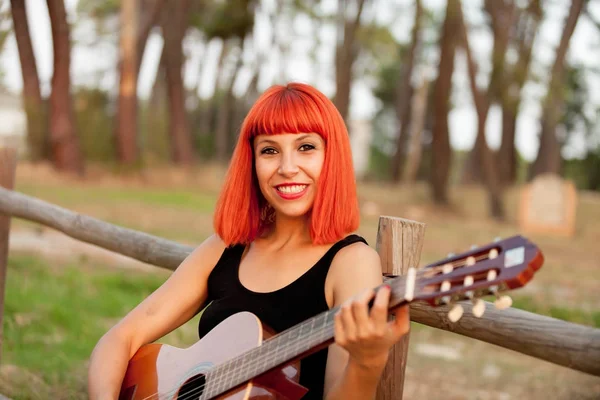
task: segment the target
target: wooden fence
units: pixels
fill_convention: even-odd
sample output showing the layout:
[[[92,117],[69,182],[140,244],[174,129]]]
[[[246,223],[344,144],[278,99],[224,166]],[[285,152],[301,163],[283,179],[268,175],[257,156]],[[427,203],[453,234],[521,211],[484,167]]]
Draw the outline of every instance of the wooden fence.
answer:
[[[470,302],[461,302],[466,312],[459,322],[451,323],[447,316],[449,308],[444,306],[433,308],[425,304],[411,303],[410,312],[412,321],[490,343],[566,367],[600,377],[600,330],[512,308],[499,311],[490,303],[486,302],[486,311],[480,319],[472,316]],[[133,230],[113,225],[91,217],[79,214],[35,198],[13,191],[15,156],[13,151],[2,151],[0,155],[0,278],[0,307],[3,303],[4,278],[8,245],[9,218],[1,218],[2,214],[35,222],[50,227],[78,240],[89,243],[152,265],[174,270],[192,250],[191,247]],[[418,266],[425,230],[424,224],[399,218],[383,216],[380,219],[377,240],[377,250],[381,257],[384,274],[402,275],[410,266]],[[377,400],[402,399],[409,335],[395,346],[381,381],[378,392]],[[0,308],[0,323],[3,314]]]

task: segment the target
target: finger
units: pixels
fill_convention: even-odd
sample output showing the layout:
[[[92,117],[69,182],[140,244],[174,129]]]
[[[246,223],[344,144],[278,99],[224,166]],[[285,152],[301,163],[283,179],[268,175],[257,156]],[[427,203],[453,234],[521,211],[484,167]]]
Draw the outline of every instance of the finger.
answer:
[[[357,337],[357,330],[353,315],[351,309],[351,303],[347,303],[341,307],[341,312],[340,310],[342,326],[344,331],[345,339],[350,342],[356,341]]]
[[[410,327],[410,321],[409,306],[405,305],[398,308],[394,311],[395,319],[391,324],[391,327],[395,336],[398,338],[405,334],[409,331]]]
[[[383,287],[378,290],[373,306],[371,310],[371,318],[375,325],[376,329],[381,330],[386,328],[387,322],[388,310],[390,295],[390,288],[388,285],[384,285]]]
[[[334,334],[335,342],[342,347],[346,345],[347,341],[344,331],[343,326],[341,311],[339,311],[335,314],[334,319]]]
[[[360,295],[357,299],[352,302],[352,312],[356,326],[357,330],[357,337],[362,338],[367,337],[372,332],[373,328],[373,324],[369,317],[368,304],[371,299],[374,295],[372,290],[369,290],[364,293]]]

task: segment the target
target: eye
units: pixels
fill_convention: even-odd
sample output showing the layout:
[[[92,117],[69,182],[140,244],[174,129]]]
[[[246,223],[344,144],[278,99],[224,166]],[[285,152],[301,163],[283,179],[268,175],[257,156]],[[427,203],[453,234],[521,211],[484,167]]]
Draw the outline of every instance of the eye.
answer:
[[[315,149],[315,146],[311,144],[302,144],[299,149],[302,151],[307,151]]]
[[[270,147],[265,147],[267,148],[263,148],[260,152],[260,154],[266,154],[270,155],[271,154],[275,154],[276,152],[274,148]]]

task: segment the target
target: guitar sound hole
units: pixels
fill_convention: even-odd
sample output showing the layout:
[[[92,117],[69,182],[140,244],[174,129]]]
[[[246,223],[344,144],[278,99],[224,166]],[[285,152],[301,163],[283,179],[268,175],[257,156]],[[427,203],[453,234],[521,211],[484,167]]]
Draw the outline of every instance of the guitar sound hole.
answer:
[[[204,391],[204,387],[206,382],[205,376],[202,374],[198,374],[188,379],[180,389],[178,393],[177,400],[197,400],[201,396]]]

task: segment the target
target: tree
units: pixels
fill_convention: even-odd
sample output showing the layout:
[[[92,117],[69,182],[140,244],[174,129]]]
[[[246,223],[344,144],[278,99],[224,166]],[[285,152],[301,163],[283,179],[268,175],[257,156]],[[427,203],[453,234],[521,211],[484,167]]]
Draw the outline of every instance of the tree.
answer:
[[[118,155],[120,162],[126,165],[133,165],[138,159],[137,128],[137,90],[138,68],[140,56],[138,52],[139,48],[137,44],[137,33],[138,17],[137,0],[123,0],[121,8],[121,29],[119,70],[120,74],[119,92],[117,114],[117,129],[116,136]]]
[[[530,167],[528,175],[530,179],[541,173],[550,173],[561,174],[561,144],[557,136],[557,125],[563,113],[564,97],[563,89],[564,81],[565,59],[571,37],[574,31],[583,7],[585,0],[572,0],[561,39],[557,49],[554,63],[551,71],[551,75],[547,94],[543,105],[540,123],[541,127],[540,140],[540,145],[536,159]]]
[[[420,38],[421,20],[423,12],[423,8],[420,0],[416,0],[415,5],[415,14],[410,47],[406,58],[403,62],[403,67],[401,71],[401,79],[398,81],[396,99],[396,114],[399,126],[397,140],[396,150],[391,162],[391,177],[393,182],[398,182],[402,176],[407,145],[409,141],[409,135],[412,109],[411,104],[414,90],[411,82],[414,66],[416,53],[420,42]]]
[[[27,120],[28,135],[27,136],[29,156],[32,161],[39,161],[47,157],[47,119],[46,108],[40,90],[40,85],[35,56],[33,49],[29,31],[25,1],[23,0],[11,0],[11,12],[21,67],[23,86],[23,99]]]
[[[356,45],[356,36],[364,6],[366,0],[357,0],[353,3],[355,12],[349,19],[348,14],[348,0],[338,0],[339,10],[338,9],[337,36],[337,43],[335,51],[335,68],[336,92],[333,101],[345,121],[348,117],[350,98],[350,93],[352,81],[352,68],[358,54],[358,49]]]
[[[483,123],[478,125],[478,129],[475,143],[466,160],[462,173],[462,181],[467,183],[482,182],[487,178],[482,166],[485,161],[483,157],[494,157],[493,153],[486,149],[487,145],[485,137],[485,124],[490,106],[499,100],[503,85],[507,85],[505,78],[505,60],[509,42],[510,27],[514,26],[516,15],[516,8],[513,0],[485,0],[484,7],[490,19],[493,36],[493,45],[491,57],[492,68],[489,80],[488,87],[479,94],[473,93],[478,119]],[[466,35],[464,19],[461,18],[463,29],[461,29],[461,37],[464,44],[468,61],[471,86],[475,90],[479,90],[475,85],[477,67],[468,48],[468,39]],[[495,169],[496,162],[491,162]]]
[[[191,165],[195,159],[190,128],[186,112],[185,91],[182,75],[182,70],[184,59],[182,43],[189,24],[188,15],[190,4],[189,0],[168,2],[161,23],[164,42],[163,48],[169,108],[169,134],[171,141],[171,156],[174,163],[182,165]]]
[[[255,2],[251,0],[234,0],[226,3],[217,10],[217,20],[228,20],[230,24],[213,25],[209,27],[209,32],[219,29],[219,36],[225,41],[221,58],[219,62],[221,67],[218,74],[221,79],[217,79],[217,87],[215,91],[219,96],[215,136],[216,152],[217,159],[222,162],[227,160],[234,143],[232,136],[235,118],[235,97],[233,91],[234,85],[243,64],[244,45],[248,43],[248,38],[254,27]],[[223,66],[226,56],[232,57],[233,68],[230,74],[226,75]],[[225,47],[226,42],[231,46]]]
[[[498,95],[502,81],[501,76],[504,64],[504,59],[508,43],[508,33],[501,26],[511,26],[513,22],[515,7],[512,1],[506,2],[499,2],[492,0],[487,0],[486,4],[492,16],[494,29],[494,41],[492,55],[492,69],[488,88],[483,90],[478,87],[476,81],[477,67],[471,53],[466,25],[461,9],[459,9],[460,33],[461,42],[466,54],[470,86],[477,114],[477,135],[474,148],[471,154],[476,156],[471,158],[469,171],[481,171],[488,194],[490,210],[491,215],[495,218],[501,220],[505,218],[505,214],[502,197],[502,191],[499,183],[497,165],[493,152],[488,147],[485,135],[487,117],[491,103]]]
[[[542,16],[540,0],[531,0],[525,10],[519,12],[515,31],[518,60],[512,65],[505,61],[505,83],[501,86],[502,130],[501,144],[497,153],[498,167],[498,176],[501,185],[505,186],[515,183],[517,175],[517,154],[515,146],[516,122],[521,100],[522,89],[528,77],[532,56],[532,50]]]
[[[410,183],[416,180],[421,161],[422,149],[422,135],[425,125],[427,114],[427,108],[429,88],[429,80],[425,77],[421,85],[415,93],[412,100],[411,111],[410,135],[408,135],[410,138],[407,154],[406,166],[404,170],[404,177],[405,181]]]
[[[454,67],[454,59],[457,37],[460,27],[460,4],[458,0],[448,0],[446,9],[446,13],[439,41],[440,57],[438,72],[438,76],[434,84],[434,98],[432,108],[433,115],[431,173],[430,185],[434,202],[438,204],[445,205],[449,203],[447,189],[451,158],[451,152],[449,139],[448,118],[450,95],[452,87],[452,78]]]
[[[84,171],[84,166],[79,139],[76,130],[71,92],[70,73],[70,30],[63,0],[47,0],[47,4],[50,18],[53,43],[53,63],[54,67],[51,85],[50,106],[50,140],[53,164],[58,170],[83,175]]]
[[[78,7],[81,12],[90,16],[96,25],[102,26],[105,22],[115,18],[120,14],[121,29],[120,30],[118,72],[119,70],[119,92],[115,125],[115,138],[118,157],[120,162],[127,165],[131,165],[138,161],[139,154],[138,143],[138,104],[137,93],[138,77],[146,45],[150,32],[157,22],[166,0],[126,0],[120,1],[80,0]]]

